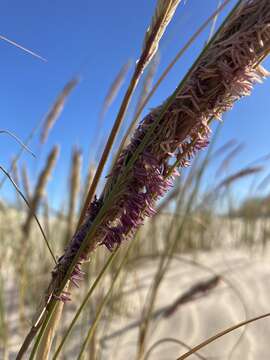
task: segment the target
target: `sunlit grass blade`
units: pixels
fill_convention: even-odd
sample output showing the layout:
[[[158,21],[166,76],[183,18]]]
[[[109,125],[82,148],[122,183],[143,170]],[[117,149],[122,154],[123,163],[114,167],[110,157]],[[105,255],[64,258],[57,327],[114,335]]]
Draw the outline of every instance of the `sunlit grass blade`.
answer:
[[[43,57],[25,47],[10,39],[2,35],[0,35],[0,39],[16,47],[33,56],[45,62],[48,60]]]
[[[15,134],[7,130],[0,130],[0,134],[6,134],[10,136],[17,141],[18,144],[25,150],[34,157],[35,157],[35,154],[29,149],[27,145],[22,142]]]
[[[46,245],[50,253],[55,264],[57,263],[55,256],[52,250],[48,240],[43,229],[39,220],[34,212],[32,211],[30,203],[18,187],[17,185],[8,172],[1,166],[0,165],[0,170],[4,173],[16,190],[16,191],[21,197],[24,201],[32,215],[36,222],[39,228]]]
[[[267,313],[242,322],[241,322],[220,332],[193,348],[192,349],[176,359],[177,360],[183,360],[187,358],[194,353],[212,343],[219,338],[220,338],[233,331],[241,327],[257,321],[260,320],[264,319],[270,316],[270,313]]]

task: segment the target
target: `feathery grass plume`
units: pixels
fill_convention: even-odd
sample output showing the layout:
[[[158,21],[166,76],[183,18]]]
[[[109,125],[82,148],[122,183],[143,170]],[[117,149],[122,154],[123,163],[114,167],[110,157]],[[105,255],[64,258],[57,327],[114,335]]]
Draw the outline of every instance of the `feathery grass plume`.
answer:
[[[71,171],[70,175],[69,196],[69,204],[67,220],[67,227],[66,242],[69,240],[72,235],[72,233],[74,229],[74,224],[76,208],[80,189],[80,177],[82,161],[82,154],[80,149],[76,148],[73,149],[72,158]]]
[[[45,143],[48,137],[50,131],[61,114],[63,110],[66,101],[72,91],[76,86],[79,82],[79,79],[77,77],[72,79],[66,84],[61,92],[56,99],[56,100],[46,117],[44,123],[42,130],[41,129],[40,141],[43,145]]]
[[[21,172],[23,188],[24,188],[24,192],[26,196],[26,197],[29,201],[31,198],[31,185],[29,176],[28,171],[25,163],[22,167]]]
[[[39,176],[37,184],[33,195],[31,199],[31,208],[28,213],[25,221],[23,225],[23,232],[26,237],[28,236],[30,231],[31,225],[33,219],[33,215],[37,212],[40,202],[44,194],[45,188],[54,167],[59,153],[59,147],[55,146],[50,153],[48,157],[44,168]]]
[[[241,2],[213,39],[205,49],[193,67],[167,102],[149,113],[142,121],[133,136],[129,145],[122,152],[109,177],[109,181],[101,197],[94,200],[88,208],[88,212],[82,225],[71,241],[64,254],[59,260],[58,264],[53,273],[53,282],[58,283],[63,277],[75,257],[93,222],[98,214],[99,224],[92,231],[94,240],[85,247],[81,258],[82,262],[98,244],[104,244],[110,251],[120,244],[123,240],[131,236],[143,222],[144,218],[155,213],[154,207],[156,200],[163,196],[172,186],[173,180],[178,174],[176,167],[183,168],[189,166],[190,161],[197,152],[208,145],[210,133],[209,122],[214,118],[221,119],[222,114],[231,109],[234,103],[243,97],[250,95],[254,84],[262,81],[269,73],[258,63],[269,54],[270,46],[270,2],[266,0],[251,0]],[[79,262],[71,275],[75,280],[81,277]],[[176,161],[172,167],[172,160]]]

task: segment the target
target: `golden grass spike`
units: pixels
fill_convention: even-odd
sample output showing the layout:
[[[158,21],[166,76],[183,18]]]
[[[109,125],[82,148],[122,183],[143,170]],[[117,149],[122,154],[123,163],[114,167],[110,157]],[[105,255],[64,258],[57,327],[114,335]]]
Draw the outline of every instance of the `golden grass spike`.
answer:
[[[32,199],[31,198],[31,185],[29,176],[28,171],[26,165],[27,164],[24,164],[21,171],[22,181],[23,186],[25,194],[28,200]]]
[[[28,236],[30,231],[31,225],[33,219],[33,215],[37,212],[40,202],[44,194],[45,188],[56,162],[56,160],[58,156],[59,151],[59,147],[55,146],[50,153],[47,159],[47,161],[44,168],[40,174],[34,193],[31,200],[31,211],[28,212],[27,217],[23,225],[22,229],[25,236],[26,237]]]
[[[170,22],[181,0],[158,0],[154,16],[153,16],[151,24],[148,29],[146,33],[144,41],[143,52],[148,48],[148,55],[145,60],[145,63],[148,64],[156,53],[159,45],[160,40],[164,33],[166,28]],[[149,48],[149,42],[151,44]]]
[[[45,143],[48,137],[50,131],[61,114],[63,110],[66,101],[68,97],[74,88],[75,88],[79,81],[77,77],[72,79],[66,84],[61,92],[56,99],[56,100],[46,117],[44,123],[42,130],[41,129],[40,141],[43,145]]]

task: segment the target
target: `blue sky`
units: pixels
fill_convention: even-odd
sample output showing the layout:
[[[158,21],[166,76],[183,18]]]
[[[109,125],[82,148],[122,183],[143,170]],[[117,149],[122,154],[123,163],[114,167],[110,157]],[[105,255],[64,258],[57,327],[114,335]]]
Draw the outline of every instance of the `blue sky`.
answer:
[[[33,1],[3,0],[1,4],[0,23],[0,33],[47,58],[48,62],[44,63],[1,41],[0,45],[1,57],[1,69],[0,104],[1,128],[15,132],[20,138],[25,139],[32,129],[44,116],[67,81],[76,74],[80,74],[81,82],[69,99],[62,115],[53,129],[44,148],[41,151],[36,137],[30,145],[37,155],[37,159],[33,159],[25,153],[19,163],[28,163],[34,183],[38,172],[53,144],[59,144],[61,148],[61,156],[48,189],[53,204],[57,204],[65,195],[71,150],[74,144],[81,147],[84,154],[84,173],[88,165],[89,154],[94,154],[96,149],[94,129],[106,93],[114,78],[121,67],[129,59],[135,62],[139,55],[145,31],[149,23],[156,4],[155,0],[120,0],[96,2],[87,0],[76,1],[64,0]],[[252,96],[238,103],[226,118],[219,141],[220,145],[233,137],[246,144],[242,154],[238,156],[235,168],[239,168],[260,156],[270,152],[269,141],[269,121],[270,79],[262,85],[257,86]],[[181,47],[198,27],[217,7],[218,0],[188,0],[181,4],[160,45],[160,64],[157,77]],[[200,51],[209,34],[209,27],[175,67],[159,89],[148,108],[160,104],[175,88]],[[18,146],[10,139],[3,135],[0,142],[1,162],[7,168],[11,158],[18,150]],[[131,70],[116,100],[106,115],[102,134],[108,134],[119,107],[120,101],[131,74]],[[8,194],[10,185],[6,184],[1,190],[1,196]],[[219,23],[230,8],[236,1],[232,1],[230,6],[219,19]],[[239,192],[247,190],[241,186]],[[131,103],[130,115],[133,107]]]

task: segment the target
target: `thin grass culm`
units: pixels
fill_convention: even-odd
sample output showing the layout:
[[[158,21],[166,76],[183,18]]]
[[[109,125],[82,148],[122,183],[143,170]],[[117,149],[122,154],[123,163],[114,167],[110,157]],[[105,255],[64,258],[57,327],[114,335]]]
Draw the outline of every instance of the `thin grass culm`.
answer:
[[[19,360],[27,349],[40,326],[42,326],[33,349],[30,359],[34,358],[36,350],[49,322],[58,301],[69,302],[71,295],[64,290],[68,280],[77,287],[83,276],[81,265],[98,246],[104,245],[111,251],[120,246],[123,241],[132,238],[145,219],[155,214],[155,204],[173,185],[174,180],[182,169],[188,167],[195,154],[209,145],[211,131],[209,125],[213,119],[221,119],[223,114],[231,109],[236,101],[251,94],[254,85],[261,82],[269,74],[260,64],[270,51],[270,0],[240,0],[215,35],[206,46],[197,60],[175,91],[162,105],[154,109],[143,119],[134,133],[128,146],[122,151],[110,173],[105,187],[100,197],[87,204],[82,223],[67,246],[52,273],[52,279],[46,295],[44,308],[38,321],[31,330],[17,357]]]

